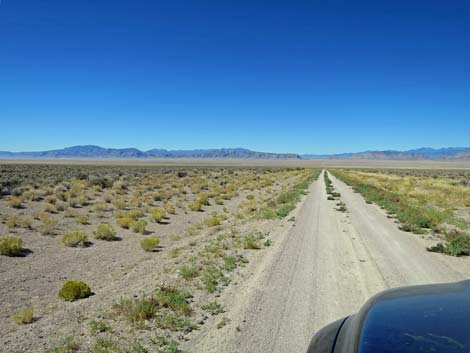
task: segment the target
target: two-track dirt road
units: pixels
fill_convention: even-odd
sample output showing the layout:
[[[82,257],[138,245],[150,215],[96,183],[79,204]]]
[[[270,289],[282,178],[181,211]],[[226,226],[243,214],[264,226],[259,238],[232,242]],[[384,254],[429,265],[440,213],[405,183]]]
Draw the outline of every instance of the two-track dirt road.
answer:
[[[254,267],[250,278],[227,293],[224,300],[230,309],[230,323],[221,329],[212,330],[210,335],[199,337],[190,348],[192,352],[203,353],[288,353],[305,352],[312,334],[326,324],[357,311],[370,296],[384,289],[405,285],[455,281],[470,278],[470,260],[426,252],[425,248],[430,242],[412,234],[400,231],[392,219],[387,218],[383,211],[372,205],[366,204],[362,197],[345,184],[331,176],[334,186],[347,206],[349,212],[343,213],[335,210],[336,201],[328,201],[322,174],[310,188],[310,192],[296,212],[296,226],[289,231],[279,235],[271,252]]]

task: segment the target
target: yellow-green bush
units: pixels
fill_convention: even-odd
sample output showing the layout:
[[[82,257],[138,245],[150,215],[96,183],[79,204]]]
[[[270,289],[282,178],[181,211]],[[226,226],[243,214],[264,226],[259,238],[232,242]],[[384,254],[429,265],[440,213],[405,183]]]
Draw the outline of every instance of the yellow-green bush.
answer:
[[[91,289],[85,282],[72,280],[65,283],[62,288],[58,293],[58,297],[63,299],[67,301],[73,301],[84,298],[89,297],[91,293]]]
[[[141,219],[137,221],[132,225],[132,230],[136,233],[138,233],[145,234],[147,225],[148,225],[148,222],[143,219]]]
[[[156,208],[152,210],[152,219],[156,222],[161,222],[164,218],[166,214],[165,210],[164,210],[160,208]]]
[[[108,224],[101,224],[95,229],[93,233],[96,239],[105,240],[114,240],[116,236],[116,232],[112,226]]]
[[[13,256],[18,255],[21,253],[22,245],[23,243],[21,238],[14,236],[3,236],[5,237],[0,237],[0,254],[9,256]]]
[[[88,239],[87,235],[82,231],[75,231],[64,235],[61,240],[63,244],[69,247],[82,247],[86,246],[86,243]]]
[[[143,250],[147,251],[151,251],[155,250],[159,243],[159,238],[155,236],[150,236],[152,237],[147,237],[143,239],[142,240],[140,243]]]

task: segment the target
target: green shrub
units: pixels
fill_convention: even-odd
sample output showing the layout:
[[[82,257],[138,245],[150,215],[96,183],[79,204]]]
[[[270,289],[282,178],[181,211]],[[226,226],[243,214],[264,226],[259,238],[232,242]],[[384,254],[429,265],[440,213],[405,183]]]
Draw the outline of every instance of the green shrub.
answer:
[[[162,287],[157,290],[155,295],[156,299],[161,307],[166,307],[170,309],[174,312],[181,315],[190,315],[192,311],[189,301],[193,296],[188,292],[182,291],[176,288],[170,287]]]
[[[165,210],[160,208],[156,208],[152,210],[152,219],[156,222],[161,222],[164,218],[166,214]]]
[[[224,268],[226,271],[230,271],[234,270],[237,266],[237,258],[234,256],[225,256],[224,259]]]
[[[22,249],[22,239],[18,237],[14,236],[7,236],[3,237],[0,237],[0,254],[10,256],[15,256],[20,254]]]
[[[75,231],[64,235],[61,240],[63,244],[69,247],[85,247],[88,239],[86,234],[82,231]]]
[[[111,241],[116,239],[116,232],[112,226],[108,224],[101,224],[95,229],[93,233],[96,239]]]
[[[466,256],[470,255],[470,236],[464,234],[452,233],[447,236],[446,253],[452,256]]]
[[[73,301],[89,297],[91,293],[90,287],[85,283],[81,281],[76,281],[72,280],[65,283],[62,288],[58,293],[58,297],[63,299],[67,301]]]
[[[159,238],[155,236],[150,236],[152,237],[147,237],[143,239],[142,239],[140,243],[143,250],[148,251],[154,251],[158,245],[159,243]]]
[[[138,233],[145,234],[147,225],[148,225],[148,222],[143,219],[141,219],[137,221],[132,225],[132,230],[136,233]]]
[[[122,299],[118,302],[114,304],[112,308],[114,314],[123,316],[132,324],[136,326],[141,327],[146,320],[152,319],[155,315],[158,309],[158,303],[153,296],[145,296],[141,298]]]
[[[33,307],[29,307],[21,309],[14,315],[14,321],[18,324],[29,324],[33,322],[34,318],[34,311]]]

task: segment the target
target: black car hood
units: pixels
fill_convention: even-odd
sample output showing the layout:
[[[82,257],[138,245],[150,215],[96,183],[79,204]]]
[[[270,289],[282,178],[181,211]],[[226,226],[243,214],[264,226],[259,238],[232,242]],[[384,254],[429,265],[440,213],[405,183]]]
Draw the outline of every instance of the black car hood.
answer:
[[[334,336],[331,324],[328,334],[322,333],[323,337],[335,337],[331,341],[330,350],[319,350],[311,345],[309,352],[360,353],[459,353],[470,352],[470,280],[456,283],[405,287],[381,292],[369,300],[358,313],[342,321],[336,325],[336,332]]]

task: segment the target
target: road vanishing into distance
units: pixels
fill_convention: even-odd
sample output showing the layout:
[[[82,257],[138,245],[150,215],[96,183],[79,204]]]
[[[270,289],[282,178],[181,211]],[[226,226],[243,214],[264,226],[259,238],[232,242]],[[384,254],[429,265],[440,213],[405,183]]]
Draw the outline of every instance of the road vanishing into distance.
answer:
[[[257,263],[247,281],[229,290],[226,300],[230,306],[230,324],[219,330],[215,329],[192,344],[190,351],[200,353],[285,353],[306,352],[311,336],[326,324],[356,312],[371,296],[384,289],[407,285],[447,282],[470,278],[470,262],[465,259],[427,252],[426,247],[430,242],[421,236],[400,231],[394,220],[387,217],[383,210],[374,205],[366,203],[360,194],[356,193],[347,185],[330,175],[335,188],[341,195],[341,199],[346,205],[348,212],[336,211],[336,201],[327,200],[323,174],[311,186],[308,194],[296,211],[296,225],[274,239],[273,249]]]

